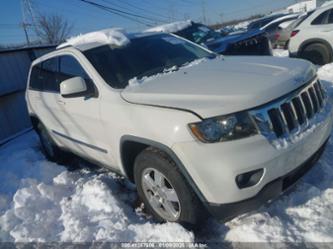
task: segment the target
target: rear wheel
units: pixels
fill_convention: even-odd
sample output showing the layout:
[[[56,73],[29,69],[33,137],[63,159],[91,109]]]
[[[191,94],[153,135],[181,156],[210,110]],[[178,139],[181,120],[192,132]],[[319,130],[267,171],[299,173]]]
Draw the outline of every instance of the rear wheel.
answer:
[[[332,60],[332,52],[326,45],[319,43],[315,43],[307,46],[303,49],[300,55],[301,58],[306,59],[317,65],[322,65],[330,63]]]
[[[149,147],[138,155],[135,161],[134,171],[135,177],[135,182],[137,186],[139,196],[143,202],[147,211],[159,222],[177,222],[186,225],[190,224],[195,225],[205,217],[207,212],[198,198],[179,171],[175,163],[163,152],[154,148]]]

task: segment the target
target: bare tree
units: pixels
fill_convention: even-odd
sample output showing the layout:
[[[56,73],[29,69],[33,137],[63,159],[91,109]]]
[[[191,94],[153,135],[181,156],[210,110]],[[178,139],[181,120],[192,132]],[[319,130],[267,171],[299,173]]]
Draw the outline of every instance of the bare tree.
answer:
[[[41,39],[42,43],[53,44],[57,44],[63,42],[69,35],[73,27],[67,20],[62,17],[58,15],[53,15],[49,16],[41,15],[38,19],[35,29],[37,36]]]

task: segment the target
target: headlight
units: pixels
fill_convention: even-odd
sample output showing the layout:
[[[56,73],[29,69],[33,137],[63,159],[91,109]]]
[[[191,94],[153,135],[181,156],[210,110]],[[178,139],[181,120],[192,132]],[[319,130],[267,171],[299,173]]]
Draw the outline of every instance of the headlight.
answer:
[[[234,140],[243,138],[258,134],[257,128],[247,112],[242,112],[244,113],[240,113],[212,118],[206,119],[202,121],[197,123],[193,123],[189,124],[190,129],[196,138],[205,143],[214,143],[218,142]]]

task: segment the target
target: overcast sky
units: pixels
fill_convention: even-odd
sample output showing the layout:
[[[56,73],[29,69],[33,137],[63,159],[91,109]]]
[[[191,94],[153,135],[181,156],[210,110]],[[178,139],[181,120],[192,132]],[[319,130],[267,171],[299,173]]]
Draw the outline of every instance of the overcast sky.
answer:
[[[129,19],[127,14],[123,13],[128,18],[116,14],[105,11],[78,0],[31,0],[35,16],[39,13],[48,14],[57,14],[61,15],[74,25],[73,31],[73,35],[99,29],[110,27],[122,27],[130,31],[138,31],[143,29],[148,25],[156,24],[173,20],[178,20],[191,19],[197,21],[201,21],[205,20],[209,23],[214,23],[239,18],[247,17],[255,14],[264,13],[279,9],[294,3],[296,0],[86,0],[108,6],[119,11],[127,12],[131,15]],[[21,3],[24,0],[0,0],[0,44],[6,44],[21,43],[25,41],[23,29],[19,26],[22,22],[22,12]],[[33,38],[33,31],[28,33]]]

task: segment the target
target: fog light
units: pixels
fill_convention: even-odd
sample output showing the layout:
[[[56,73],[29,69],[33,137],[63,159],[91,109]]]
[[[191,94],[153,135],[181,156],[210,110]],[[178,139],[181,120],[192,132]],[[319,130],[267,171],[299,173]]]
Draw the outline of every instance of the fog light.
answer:
[[[250,187],[256,185],[260,180],[263,175],[264,170],[262,169],[258,169],[260,170],[256,170],[242,174],[238,175],[236,178],[236,182],[237,186],[241,189]]]

